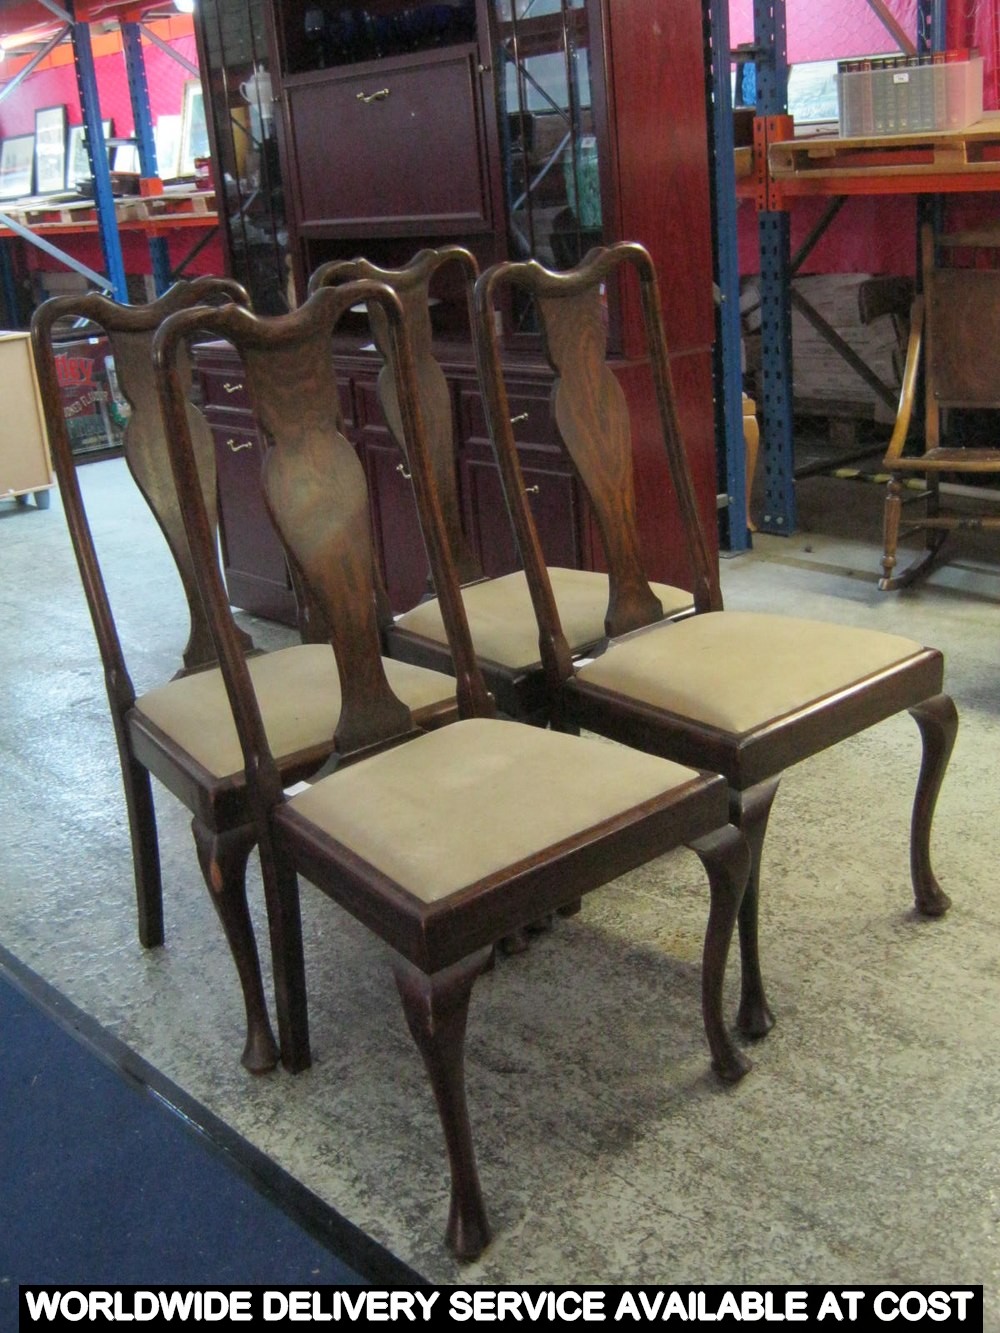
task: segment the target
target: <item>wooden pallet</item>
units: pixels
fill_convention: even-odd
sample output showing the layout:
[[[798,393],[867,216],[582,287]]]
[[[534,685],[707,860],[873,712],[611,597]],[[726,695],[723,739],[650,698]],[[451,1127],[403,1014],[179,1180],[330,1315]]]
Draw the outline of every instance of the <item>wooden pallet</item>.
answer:
[[[214,190],[200,191],[193,190],[189,192],[173,192],[147,196],[136,196],[116,201],[116,214],[120,221],[150,221],[185,215],[206,215],[215,213],[216,198]]]
[[[173,192],[150,196],[132,195],[115,199],[115,212],[118,222],[151,221],[187,215],[198,216],[214,215],[216,198],[214,190]],[[19,200],[5,208],[0,205],[0,210],[25,226],[35,228],[96,225],[98,220],[96,205],[93,199],[87,199],[49,203],[42,197],[28,200]]]
[[[62,201],[49,203],[40,198],[32,200],[22,200],[10,207],[3,209],[7,214],[24,225],[31,227],[49,225],[64,225],[90,221],[96,216],[93,200]]]
[[[1000,168],[1000,113],[993,112],[963,130],[913,132],[905,134],[857,137],[822,136],[773,142],[768,147],[768,168],[771,176],[778,180],[824,177],[841,179],[881,177],[891,181],[893,177],[997,173]]]

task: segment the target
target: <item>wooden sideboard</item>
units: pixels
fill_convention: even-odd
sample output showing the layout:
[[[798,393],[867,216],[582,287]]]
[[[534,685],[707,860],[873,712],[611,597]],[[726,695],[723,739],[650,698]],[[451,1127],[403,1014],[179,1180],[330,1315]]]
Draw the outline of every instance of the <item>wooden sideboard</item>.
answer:
[[[289,624],[295,624],[296,604],[283,553],[264,504],[259,479],[265,441],[256,426],[239,358],[227,343],[205,343],[194,349],[203,410],[216,440],[223,564],[232,605]],[[412,488],[403,456],[390,434],[377,401],[376,385],[379,363],[375,354],[338,354],[338,388],[345,427],[364,465],[369,488],[373,530],[391,606],[397,613],[415,604],[428,588],[428,570]],[[524,476],[549,562],[575,568],[591,567],[595,555],[593,536],[573,472],[550,418],[548,378],[536,361],[528,359],[511,385],[511,410],[517,416]],[[458,356],[445,362],[457,426],[457,461],[466,530],[486,572],[492,576],[516,569],[517,557],[487,430],[482,399],[473,367]]]

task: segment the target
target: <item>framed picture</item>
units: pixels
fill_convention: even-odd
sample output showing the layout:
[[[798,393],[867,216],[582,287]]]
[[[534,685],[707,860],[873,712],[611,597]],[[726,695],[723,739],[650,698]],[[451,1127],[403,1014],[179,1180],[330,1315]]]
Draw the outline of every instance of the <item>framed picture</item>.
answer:
[[[86,145],[86,127],[81,124],[69,126],[67,140],[65,188],[69,191],[77,190],[80,185],[89,180],[91,176],[91,167]],[[112,119],[102,121],[103,136],[106,140],[112,136]]]
[[[113,164],[113,169],[116,173],[133,174],[138,174],[140,170],[139,150],[137,144],[124,144],[116,146],[114,151]]]
[[[65,191],[66,167],[66,106],[63,105],[35,110],[35,193],[42,194]]]
[[[0,199],[15,199],[32,194],[34,169],[34,134],[6,138],[0,145]]]
[[[195,173],[195,159],[209,156],[210,151],[202,86],[200,80],[190,80],[184,84],[178,168],[178,175],[192,177]]]
[[[172,180],[179,175],[178,167],[182,116],[173,114],[165,114],[158,117],[154,130],[154,138],[156,150],[158,175],[163,180]]]

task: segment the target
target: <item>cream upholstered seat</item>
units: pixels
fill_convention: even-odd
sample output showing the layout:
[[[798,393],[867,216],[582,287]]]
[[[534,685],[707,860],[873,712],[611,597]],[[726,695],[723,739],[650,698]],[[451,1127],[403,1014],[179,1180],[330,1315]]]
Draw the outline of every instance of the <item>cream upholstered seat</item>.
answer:
[[[722,731],[743,737],[924,652],[924,646],[901,636],[775,614],[725,611],[702,614],[679,623],[654,625],[612,642],[598,658],[577,667],[575,679]]]
[[[943,687],[943,657],[939,651],[889,633],[769,614],[725,611],[680,432],[660,311],[657,277],[645,249],[624,243],[593,251],[575,270],[553,274],[536,263],[496,264],[475,285],[476,339],[490,429],[539,621],[541,650],[555,718],[680,762],[720,772],[729,783],[732,817],[747,837],[754,858],[739,922],[744,955],[756,959],[759,872],[769,812],[783,769],[906,708],[915,718],[923,739],[923,757],[914,800],[910,842],[911,883],[918,911],[939,916],[950,905],[930,867],[930,832],[934,807],[957,731],[957,711]],[[523,491],[499,352],[496,315],[514,287],[534,305],[555,379],[553,399],[561,436],[596,514],[612,581],[619,587],[617,624],[588,661],[573,660],[560,621],[560,612]],[[634,512],[618,479],[629,474],[632,442],[628,409],[608,361],[603,292],[629,275],[637,277],[663,445],[681,517],[696,595],[695,615],[665,623],[650,606]],[[774,1022],[755,966],[744,975],[738,1024],[746,1035],[762,1035]]]
[[[520,671],[540,668],[538,631],[525,572],[516,572],[462,587],[462,598],[478,658]],[[549,566],[549,573],[563,628],[572,653],[581,653],[603,639],[609,592],[607,574]],[[437,643],[448,643],[439,603],[431,598],[397,617],[396,627]],[[668,585],[653,582],[652,590],[659,599],[668,618],[692,610],[691,593]]]
[[[411,1033],[425,1061],[444,1131],[452,1183],[447,1239],[459,1258],[477,1257],[489,1239],[464,1090],[463,1049],[470,994],[496,943],[547,915],[572,908],[583,894],[676,847],[690,846],[707,868],[711,899],[702,967],[702,1012],[715,1070],[728,1081],[741,1078],[749,1066],[732,1041],[723,1018],[723,985],[728,948],[749,866],[747,842],[729,823],[727,787],[721,777],[627,749],[497,718],[474,653],[425,445],[401,303],[387,285],[366,281],[319,289],[292,315],[264,321],[236,308],[207,315],[179,312],[158,333],[157,353],[169,423],[170,450],[199,577],[245,758],[259,836],[276,990],[299,1068],[308,1058],[307,1010],[297,875],[302,874],[385,941]],[[263,477],[267,501],[289,556],[331,637],[340,679],[340,710],[333,756],[299,795],[285,791],[253,684],[254,661],[242,653],[218,567],[213,563],[175,358],[197,320],[197,328],[233,343],[244,359],[253,398],[273,442]],[[360,459],[340,429],[330,344],[342,314],[361,301],[379,308],[396,371],[399,409],[434,581],[447,628],[461,719],[435,731],[424,731],[392,685],[393,666],[381,658],[367,492]]]
[[[322,763],[331,751],[341,705],[340,684],[334,656],[329,644],[302,644],[248,658],[248,668],[271,748],[287,767]],[[220,669],[214,668],[173,680],[136,697],[135,710],[175,742],[216,780],[240,777],[245,763]],[[426,721],[432,713],[455,708],[454,679],[437,672],[387,659],[383,662],[389,682],[409,708]]]
[[[419,252],[407,266],[398,270],[379,269],[365,260],[329,261],[311,275],[309,291],[359,278],[380,280],[395,289],[406,310],[417,373],[418,388],[437,488],[473,643],[488,685],[502,711],[512,716],[542,720],[547,715],[537,627],[524,570],[492,577],[484,575],[484,561],[472,549],[463,527],[455,455],[451,396],[441,366],[435,357],[429,311],[431,282],[447,266],[453,280],[464,280],[470,292],[478,267],[472,254],[462,248],[453,246]],[[571,653],[587,652],[607,633],[611,591],[607,573],[550,566],[549,573]],[[383,626],[385,649],[391,656],[447,670],[450,659],[441,611],[432,595]],[[386,360],[378,380],[379,401],[392,434],[405,455],[405,444],[396,400],[393,369],[375,309],[371,331]],[[694,610],[694,596],[690,590],[660,583],[652,585],[665,617],[683,616]]]
[[[371,869],[425,904],[439,904],[553,852],[561,843],[616,819],[622,811],[704,780],[699,772],[633,751],[500,720],[470,718],[422,736],[361,763],[344,767],[290,798],[281,818],[304,820],[364,861]]]
[[[254,929],[246,903],[245,870],[255,837],[237,732],[200,597],[168,460],[152,362],[152,335],[168,313],[212,301],[247,302],[244,289],[228,281],[203,279],[177,284],[160,300],[132,308],[96,295],[56,298],[37,307],[32,324],[33,345],[54,465],[69,529],[99,646],[121,766],[131,838],[140,941],[150,948],[164,939],[161,873],[151,775],[189,808],[198,858],[212,903],[220,917],[242,987],[247,1022],[243,1063],[256,1073],[272,1068],[279,1056],[264,996]],[[177,675],[137,698],[85,508],[67,427],[52,335],[59,323],[90,320],[108,335],[121,385],[131,409],[124,437],[125,461],[168,544],[187,598],[190,632]],[[273,654],[254,655],[250,669],[282,779],[291,784],[316,770],[331,755],[340,707],[339,682],[331,648],[326,644],[298,644]],[[450,675],[389,663],[394,683],[423,725],[456,716],[455,683]],[[187,409],[211,531],[215,532],[215,447],[206,421],[190,403]],[[253,649],[248,636],[240,635],[244,651]]]

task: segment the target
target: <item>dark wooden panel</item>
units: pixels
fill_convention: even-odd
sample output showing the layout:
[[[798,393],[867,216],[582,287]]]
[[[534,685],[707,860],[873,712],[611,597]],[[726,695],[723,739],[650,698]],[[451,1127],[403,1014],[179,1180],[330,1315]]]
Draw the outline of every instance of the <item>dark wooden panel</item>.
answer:
[[[207,412],[215,439],[223,564],[228,592],[233,605],[257,615],[292,625],[296,624],[296,604],[282,547],[264,503],[260,477],[262,444],[252,421],[214,418],[211,411]]]
[[[231,411],[250,412],[251,407],[248,387],[241,367],[234,356],[228,366],[200,366],[200,376],[204,405],[208,408],[215,408]]]
[[[615,370],[630,403],[632,418],[637,515],[648,577],[688,588],[692,586],[692,570],[682,535],[679,515],[662,440],[649,365],[618,366]],[[679,417],[703,524],[713,558],[718,552],[718,537],[713,418],[705,412],[705,402],[712,403],[712,368],[710,352],[705,351],[674,358],[671,366]]]
[[[581,502],[576,483],[566,467],[555,464],[545,456],[527,450],[522,453],[522,473],[547,563],[563,567],[580,568],[584,566]],[[498,470],[491,454],[472,448],[462,455],[461,468],[467,530],[486,574],[492,578],[520,567]]]
[[[445,235],[488,230],[492,222],[482,120],[477,48],[464,46],[289,79],[285,84],[290,134],[295,160],[293,186],[300,234],[336,235],[363,232],[374,235],[404,232]]]
[[[562,455],[562,447],[558,440],[550,404],[550,390],[547,383],[529,388],[508,385],[508,402],[518,444]],[[489,436],[481,392],[474,386],[460,386],[458,393],[458,428],[463,444],[489,446]]]
[[[366,470],[375,543],[391,608],[397,613],[410,608],[427,592],[429,567],[421,533],[416,503],[402,453],[391,437],[378,404],[374,382],[356,381],[354,385],[358,417],[354,438]]]
[[[640,241],[648,248],[658,269],[669,345],[672,354],[710,346],[714,338],[714,310],[712,292],[712,250],[708,163],[708,131],[705,95],[703,16],[700,0],[633,0],[605,6],[613,65],[612,134],[617,162],[621,239]],[[635,328],[634,316],[626,324]]]

